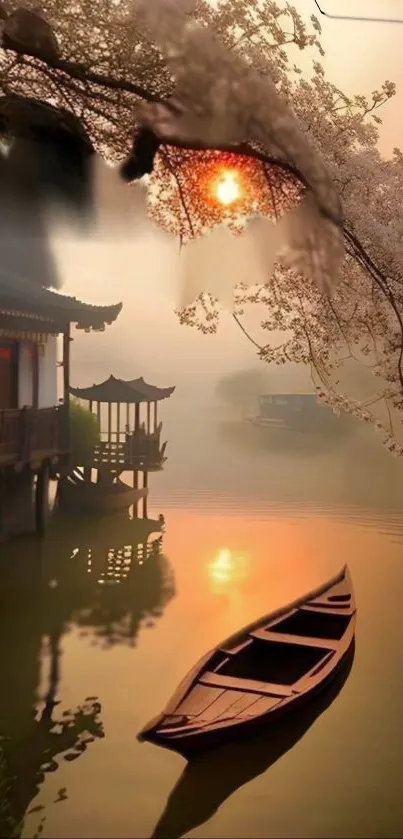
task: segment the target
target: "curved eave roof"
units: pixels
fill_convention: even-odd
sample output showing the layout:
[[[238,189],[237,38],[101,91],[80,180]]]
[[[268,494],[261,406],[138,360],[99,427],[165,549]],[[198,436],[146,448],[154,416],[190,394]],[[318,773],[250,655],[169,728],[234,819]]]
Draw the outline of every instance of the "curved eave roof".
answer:
[[[175,390],[175,387],[161,388],[155,386],[148,383],[141,376],[140,378],[129,380],[125,383],[130,385],[135,390],[140,393],[143,393],[146,401],[158,401],[170,397]]]
[[[90,401],[109,403],[132,403],[152,402],[167,398],[174,392],[175,387],[167,388],[160,388],[147,384],[143,379],[127,380],[116,379],[112,374],[108,379],[100,383],[84,388],[78,388],[70,387],[70,393],[77,398]]]
[[[103,330],[106,324],[111,324],[116,320],[122,308],[122,303],[106,306],[93,305],[36,284],[24,278],[3,272],[0,266],[0,313],[41,320],[49,325],[49,332],[53,325],[56,331],[63,330],[68,323],[75,324],[79,329],[88,330]]]

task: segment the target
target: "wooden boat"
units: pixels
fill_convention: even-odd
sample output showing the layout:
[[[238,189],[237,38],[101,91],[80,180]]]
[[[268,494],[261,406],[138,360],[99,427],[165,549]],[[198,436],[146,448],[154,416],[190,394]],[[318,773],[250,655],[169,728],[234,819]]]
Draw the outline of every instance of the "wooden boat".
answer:
[[[336,417],[332,410],[322,402],[318,401],[316,394],[270,394],[261,396],[259,400],[259,415],[245,418],[246,422],[263,429],[278,429],[298,431],[325,432],[341,425],[341,418]]]
[[[141,499],[146,497],[148,493],[148,488],[137,489],[127,485],[119,479],[113,483],[105,484],[82,480],[72,481],[65,479],[61,489],[61,501],[64,508],[85,513],[93,512],[99,514],[115,513],[127,509]]]
[[[273,722],[307,701],[330,682],[339,671],[354,640],[356,607],[348,570],[345,566],[338,575],[319,588],[300,599],[246,627],[203,657],[183,681],[162,714],[145,726],[138,736],[141,741],[147,740],[176,751],[187,757],[224,741],[251,733],[261,725]]]

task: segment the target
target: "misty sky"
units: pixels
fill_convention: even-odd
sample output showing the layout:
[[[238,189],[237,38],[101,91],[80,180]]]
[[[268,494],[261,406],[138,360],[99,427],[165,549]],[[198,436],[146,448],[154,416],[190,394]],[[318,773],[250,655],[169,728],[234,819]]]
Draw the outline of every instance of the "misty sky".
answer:
[[[64,291],[101,304],[123,300],[124,310],[116,324],[100,335],[77,335],[73,348],[73,376],[78,385],[92,382],[111,372],[128,377],[142,375],[162,385],[178,384],[184,396],[210,388],[212,380],[230,371],[259,364],[252,346],[245,338],[227,313],[223,314],[219,334],[213,337],[200,335],[196,330],[180,326],[174,311],[180,300],[178,243],[164,234],[146,218],[144,190],[137,186],[127,187],[119,183],[116,173],[97,163],[98,234],[91,241],[74,239],[59,232],[52,240]],[[322,42],[326,52],[324,62],[328,77],[348,93],[363,93],[368,95],[386,79],[396,81],[398,88],[397,96],[382,110],[381,151],[388,156],[395,145],[401,145],[401,110],[403,102],[403,70],[401,59],[403,44],[403,25],[376,24],[334,21],[320,17],[323,30]],[[323,8],[332,13],[395,16],[403,12],[403,0],[322,0]],[[305,371],[286,371],[282,368],[273,373],[277,385],[282,379],[285,386],[307,388],[309,379]],[[313,0],[295,0],[295,5],[305,19],[317,11]],[[248,317],[248,326],[257,338],[265,341],[256,317],[254,322]],[[302,52],[296,58],[305,71],[310,69]],[[219,270],[225,272],[225,259],[221,259]]]

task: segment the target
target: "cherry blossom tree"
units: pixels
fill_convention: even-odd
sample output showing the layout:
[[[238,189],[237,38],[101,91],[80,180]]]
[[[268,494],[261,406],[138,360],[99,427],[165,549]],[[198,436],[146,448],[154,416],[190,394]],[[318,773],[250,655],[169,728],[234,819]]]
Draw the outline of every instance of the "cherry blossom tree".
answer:
[[[251,338],[262,360],[281,364],[291,360],[309,365],[320,396],[337,411],[346,410],[378,425],[388,446],[400,455],[399,418],[403,409],[403,366],[402,225],[398,200],[402,184],[403,156],[396,150],[391,160],[383,160],[377,149],[379,110],[395,93],[394,84],[387,82],[368,100],[361,96],[348,97],[326,78],[321,64],[320,23],[314,15],[307,26],[292,5],[264,0],[222,0],[218,4],[197,0],[194,16],[202,27],[208,26],[230,55],[236,55],[262,79],[270,79],[284,104],[291,109],[311,148],[320,153],[342,205],[342,215],[333,221],[342,224],[345,252],[339,283],[331,295],[323,294],[310,274],[279,259],[273,274],[261,288],[237,288],[235,318],[243,330],[242,314],[252,303],[264,306],[263,333],[275,333],[276,340]],[[175,80],[162,50],[140,27],[135,6],[125,0],[43,0],[41,10],[26,0],[25,18],[15,3],[2,0],[0,18],[3,22],[3,47],[0,51],[0,119],[4,133],[19,131],[22,122],[13,117],[15,97],[43,102],[77,119],[94,149],[116,164],[131,158],[140,103],[161,108],[175,92]],[[186,241],[220,222],[220,211],[200,187],[212,166],[233,161],[249,185],[248,200],[237,204],[227,220],[237,230],[250,212],[259,212],[276,220],[311,187],[303,169],[256,142],[198,144],[180,134],[156,143],[151,154],[153,165],[149,185],[150,213],[167,229]],[[211,294],[203,294],[179,316],[181,321],[210,333],[217,328],[220,310]],[[376,385],[370,399],[359,402],[343,386],[343,371],[347,361],[355,359],[370,371]],[[298,55],[306,49],[313,53],[311,77],[299,70]]]

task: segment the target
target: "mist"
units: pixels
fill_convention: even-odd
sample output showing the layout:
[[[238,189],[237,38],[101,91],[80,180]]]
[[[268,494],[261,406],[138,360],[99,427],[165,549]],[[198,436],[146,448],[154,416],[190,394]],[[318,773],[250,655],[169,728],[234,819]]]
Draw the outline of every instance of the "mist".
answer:
[[[117,171],[99,161],[96,166],[95,189],[98,207],[95,224],[90,236],[73,234],[58,221],[52,229],[52,250],[63,291],[92,303],[102,304],[123,301],[123,310],[116,323],[106,329],[104,333],[83,334],[76,330],[72,347],[72,383],[79,386],[101,380],[111,373],[124,378],[133,378],[140,375],[160,386],[178,385],[175,399],[201,403],[213,395],[220,376],[254,365],[259,369],[264,365],[257,358],[255,349],[247,340],[228,312],[222,310],[218,334],[206,337],[194,328],[180,325],[176,310],[180,306],[182,278],[180,253],[177,239],[165,233],[147,217],[146,189],[143,184],[122,185]],[[207,277],[212,258],[216,264],[218,275],[225,272],[225,263],[214,248],[209,252],[204,242],[206,255],[204,266],[194,265],[199,275]],[[259,317],[252,317],[251,327],[259,327]]]
[[[248,340],[232,317],[229,305],[235,278],[238,283],[253,275],[253,265],[263,283],[263,260],[250,264],[256,242],[253,229],[244,239],[222,231],[191,243],[183,256],[176,238],[164,232],[147,216],[147,192],[145,183],[123,184],[117,171],[97,158],[94,165],[95,220],[92,229],[79,235],[65,224],[61,216],[54,216],[50,224],[51,254],[63,292],[95,304],[123,303],[123,310],[117,321],[102,333],[86,334],[76,330],[73,335],[71,380],[73,385],[82,386],[101,381],[111,374],[127,379],[142,376],[158,386],[177,385],[174,401],[178,411],[203,410],[209,405],[219,405],[215,392],[221,377],[246,369],[264,371],[269,389],[275,392],[315,392],[309,368],[300,364],[269,365],[258,359],[256,347]],[[176,310],[183,306],[185,292],[189,302],[202,287],[221,293],[222,307],[217,335],[204,335],[196,329],[180,324]],[[260,324],[265,315],[265,306],[248,306],[242,320],[249,333],[262,345],[279,340],[279,333],[267,333]],[[373,376],[357,365],[351,366],[346,373],[346,382],[356,398],[372,395],[376,383]],[[238,241],[240,246],[231,251],[232,243]]]

